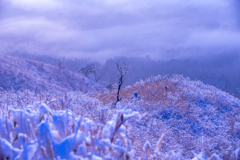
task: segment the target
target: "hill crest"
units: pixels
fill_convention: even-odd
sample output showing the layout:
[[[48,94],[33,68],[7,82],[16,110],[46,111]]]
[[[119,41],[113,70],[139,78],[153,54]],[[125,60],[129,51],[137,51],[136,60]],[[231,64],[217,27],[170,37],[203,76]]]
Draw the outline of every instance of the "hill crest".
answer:
[[[0,87],[3,89],[25,90],[23,89],[35,90],[36,88],[39,90],[49,90],[68,91],[72,91],[79,90],[83,92],[89,92],[101,90],[102,88],[101,86],[83,76],[65,69],[63,69],[40,62],[22,58],[13,57],[5,55],[0,55]]]

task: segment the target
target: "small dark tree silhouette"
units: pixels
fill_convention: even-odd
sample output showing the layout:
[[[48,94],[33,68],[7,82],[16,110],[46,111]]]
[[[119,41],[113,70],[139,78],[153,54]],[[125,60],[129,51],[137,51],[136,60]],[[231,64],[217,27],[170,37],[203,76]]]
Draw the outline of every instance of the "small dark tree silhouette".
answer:
[[[86,65],[87,66],[81,67],[78,71],[78,72],[82,72],[87,78],[89,74],[90,73],[94,73],[95,71],[95,67],[94,63],[90,63]]]
[[[129,68],[129,64],[123,61],[119,62],[119,60],[116,64],[117,66],[119,77],[118,89],[117,94],[117,98],[115,102],[114,101],[113,105],[116,106],[117,102],[121,101],[122,97],[120,97],[120,90],[123,83],[123,78],[126,74],[127,73]]]

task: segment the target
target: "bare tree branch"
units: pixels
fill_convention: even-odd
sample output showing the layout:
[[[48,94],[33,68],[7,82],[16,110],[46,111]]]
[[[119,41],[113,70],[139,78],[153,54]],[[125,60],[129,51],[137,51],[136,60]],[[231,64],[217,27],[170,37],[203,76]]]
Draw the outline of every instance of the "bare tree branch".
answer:
[[[116,102],[112,103],[114,104],[114,107],[117,103],[118,102],[123,98],[121,96],[120,98],[120,93],[121,87],[123,83],[123,78],[126,74],[127,73],[129,68],[129,64],[123,61],[119,62],[119,60],[116,64],[118,70],[119,78],[118,89],[117,94],[117,98]]]

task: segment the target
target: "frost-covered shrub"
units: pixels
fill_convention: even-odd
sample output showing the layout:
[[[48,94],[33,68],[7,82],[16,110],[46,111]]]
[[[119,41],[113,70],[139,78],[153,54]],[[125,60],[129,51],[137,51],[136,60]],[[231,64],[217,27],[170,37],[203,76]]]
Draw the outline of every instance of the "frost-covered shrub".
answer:
[[[0,157],[11,160],[16,159],[41,159],[110,159],[133,159],[133,152],[125,134],[127,129],[126,127],[132,124],[141,117],[138,113],[130,110],[121,110],[116,113],[112,120],[108,121],[105,126],[100,126],[87,118],[78,118],[71,110],[53,112],[46,104],[41,104],[37,110],[32,105],[27,107],[24,109],[11,109],[9,117],[2,116],[0,119],[0,131],[1,135],[0,152]]]

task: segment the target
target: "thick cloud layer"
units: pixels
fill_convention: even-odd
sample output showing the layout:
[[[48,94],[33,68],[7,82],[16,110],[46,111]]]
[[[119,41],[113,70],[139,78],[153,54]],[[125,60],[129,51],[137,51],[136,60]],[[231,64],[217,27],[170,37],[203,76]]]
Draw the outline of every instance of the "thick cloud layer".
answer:
[[[118,56],[144,56],[148,55],[152,58],[162,59],[167,58],[177,58],[198,57],[204,54],[208,54],[236,52],[240,51],[240,19],[238,15],[240,15],[240,3],[236,0],[187,0],[185,1],[179,0],[87,0],[5,0],[0,0],[0,41],[1,45],[0,50],[1,53],[7,53],[17,51],[38,54],[48,54],[72,57],[89,57],[104,60],[109,57]]]

